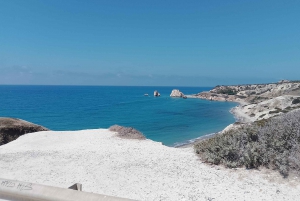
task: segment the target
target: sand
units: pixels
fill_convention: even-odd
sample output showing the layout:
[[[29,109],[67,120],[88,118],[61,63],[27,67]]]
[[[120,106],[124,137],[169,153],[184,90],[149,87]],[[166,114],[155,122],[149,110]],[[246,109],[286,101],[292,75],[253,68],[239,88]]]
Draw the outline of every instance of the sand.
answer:
[[[0,147],[0,177],[66,188],[77,182],[83,184],[83,191],[91,192],[140,200],[214,200],[289,200],[293,201],[300,198],[300,186],[299,179],[292,175],[289,179],[284,179],[276,172],[265,170],[226,169],[220,166],[213,166],[202,163],[194,153],[192,147],[179,149],[165,146],[160,143],[149,140],[142,140],[120,139],[112,132],[105,129],[57,132],[53,131],[45,131],[23,135],[16,140]]]

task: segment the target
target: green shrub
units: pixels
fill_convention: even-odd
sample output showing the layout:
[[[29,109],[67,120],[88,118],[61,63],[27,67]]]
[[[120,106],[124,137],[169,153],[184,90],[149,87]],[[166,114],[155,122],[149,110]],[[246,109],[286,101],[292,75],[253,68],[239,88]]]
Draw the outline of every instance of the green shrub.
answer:
[[[300,98],[296,98],[298,99],[294,99],[292,102],[292,104],[296,104],[300,103]]]
[[[277,170],[286,178],[291,170],[299,174],[300,172],[300,110],[298,111],[293,111],[275,118],[257,121],[249,125],[242,125],[239,129],[231,130],[223,134],[220,134],[208,139],[201,141],[194,145],[195,152],[200,156],[203,161],[214,164],[223,164],[228,168],[245,166],[247,168],[258,168],[259,166],[263,166]]]
[[[267,114],[263,114],[259,116],[261,118],[265,116]]]
[[[248,98],[246,96],[238,95],[237,94],[237,98],[243,99]]]
[[[217,93],[222,94],[232,95],[236,95],[237,94],[236,90],[232,89],[228,87],[224,87],[223,89],[219,89],[218,88]]]
[[[271,111],[269,111],[269,114],[276,114],[282,112],[283,112],[283,110],[279,108],[275,108],[275,110]]]
[[[139,131],[131,127],[125,127],[117,125],[114,125],[110,127],[109,130],[113,132],[116,132],[118,137],[128,139],[137,139],[142,140],[146,139],[144,135]]]

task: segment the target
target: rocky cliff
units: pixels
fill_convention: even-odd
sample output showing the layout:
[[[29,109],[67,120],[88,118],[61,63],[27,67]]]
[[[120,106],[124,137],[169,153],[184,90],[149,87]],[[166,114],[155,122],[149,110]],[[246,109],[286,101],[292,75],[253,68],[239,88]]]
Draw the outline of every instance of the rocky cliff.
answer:
[[[181,91],[177,89],[173,89],[170,95],[170,97],[178,97],[187,98]]]
[[[12,118],[6,118],[0,117],[0,145],[2,145],[10,142],[16,139],[20,136],[27,133],[31,133],[41,131],[46,131],[50,129],[48,129],[39,125],[34,124],[23,120]]]
[[[194,95],[194,97],[203,99],[219,101],[234,101],[242,104],[233,109],[233,113],[234,113],[238,116],[242,116],[243,121],[253,121],[262,119],[266,119],[270,117],[276,116],[280,114],[286,113],[294,109],[300,108],[300,82],[296,81],[289,81],[285,80],[277,83],[263,84],[238,85],[226,86],[217,86],[211,90],[206,92],[202,92],[198,94]]]
[[[217,86],[213,89],[207,92],[202,92],[195,95],[199,98],[208,99],[208,100],[229,101],[246,102],[253,103],[257,103],[276,97],[286,95],[296,96],[300,96],[300,82],[292,81],[287,81],[283,82],[281,81],[277,83],[265,84],[253,84],[247,85]]]

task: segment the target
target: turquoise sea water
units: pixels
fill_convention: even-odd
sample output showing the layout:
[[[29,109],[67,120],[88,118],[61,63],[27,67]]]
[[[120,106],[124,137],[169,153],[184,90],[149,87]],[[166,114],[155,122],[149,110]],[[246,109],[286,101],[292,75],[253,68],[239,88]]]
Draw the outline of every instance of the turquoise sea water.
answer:
[[[6,86],[4,85],[0,87],[0,116],[5,117],[13,117],[22,119],[42,125],[52,130],[79,130],[84,129],[107,128],[112,125],[116,124],[133,127],[143,132],[146,137],[153,140],[163,142],[164,145],[172,146],[187,142],[198,137],[220,131],[229,124],[234,122],[234,118],[228,110],[238,104],[227,102],[217,102],[198,99],[190,99],[172,98],[169,96],[173,88],[178,88],[185,94],[193,94],[211,89],[200,87],[124,87],[102,86]],[[161,93],[161,97],[153,97],[153,90],[157,90]],[[148,92],[149,97],[143,95]]]

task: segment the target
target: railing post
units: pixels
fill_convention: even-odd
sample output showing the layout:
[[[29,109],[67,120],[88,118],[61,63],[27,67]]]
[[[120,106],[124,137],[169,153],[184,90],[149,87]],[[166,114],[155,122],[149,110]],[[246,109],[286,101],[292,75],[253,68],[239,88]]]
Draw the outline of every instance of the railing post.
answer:
[[[82,192],[82,185],[77,183],[73,185],[68,189],[61,188],[31,183],[19,181],[4,179],[0,179],[0,199],[15,201],[133,201],[130,199],[128,199],[98,194],[85,192]]]

